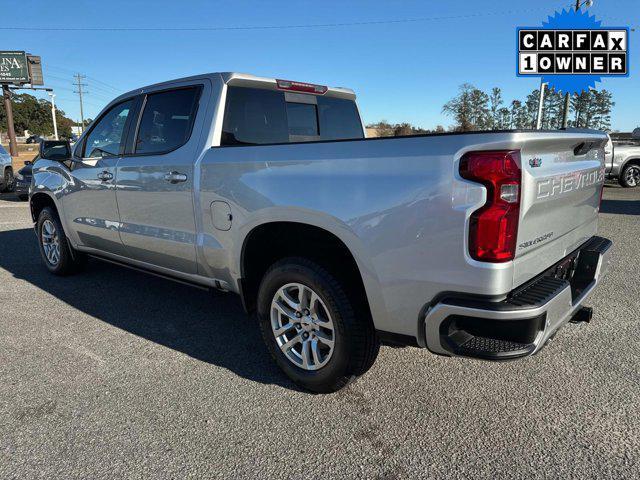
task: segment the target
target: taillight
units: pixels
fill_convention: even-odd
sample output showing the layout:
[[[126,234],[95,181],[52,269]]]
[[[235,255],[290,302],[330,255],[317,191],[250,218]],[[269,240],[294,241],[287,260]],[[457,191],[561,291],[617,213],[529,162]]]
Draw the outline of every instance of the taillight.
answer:
[[[300,82],[286,80],[276,79],[278,89],[283,90],[316,94],[322,95],[328,91],[328,87],[322,85],[318,85]]]
[[[512,260],[515,255],[519,216],[521,176],[521,171],[519,165],[519,151],[481,151],[466,153],[462,158],[460,164],[460,174],[463,178],[481,183],[487,188],[487,199],[485,204],[471,215],[470,221],[469,244],[469,252],[472,258],[486,262],[504,262]]]

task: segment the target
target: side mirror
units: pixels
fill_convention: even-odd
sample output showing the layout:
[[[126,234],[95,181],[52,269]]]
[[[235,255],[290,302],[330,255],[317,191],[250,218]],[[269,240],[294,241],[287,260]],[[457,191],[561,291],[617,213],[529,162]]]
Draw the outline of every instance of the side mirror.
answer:
[[[634,129],[632,133],[632,138],[636,139],[640,139],[640,127],[635,129]]]
[[[55,161],[62,162],[69,160],[72,155],[70,145],[68,141],[62,141],[42,140],[39,145],[39,158]]]

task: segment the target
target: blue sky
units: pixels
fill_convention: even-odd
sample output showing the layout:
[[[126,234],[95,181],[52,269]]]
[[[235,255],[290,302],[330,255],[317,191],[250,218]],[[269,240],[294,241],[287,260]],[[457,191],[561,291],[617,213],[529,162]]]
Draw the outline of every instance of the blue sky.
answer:
[[[460,83],[469,82],[487,91],[494,86],[501,86],[505,99],[522,98],[540,84],[536,78],[517,78],[515,74],[515,26],[537,26],[554,10],[569,6],[569,0],[483,1],[323,0],[305,1],[147,1],[129,0],[56,2],[19,0],[4,2],[2,26],[91,28],[120,27],[242,27],[348,23],[413,19],[409,22],[326,27],[243,30],[159,32],[121,31],[0,31],[2,50],[25,50],[43,57],[45,82],[56,90],[58,106],[74,118],[80,118],[77,97],[73,92],[72,75],[77,72],[87,75],[85,117],[94,117],[107,102],[119,93],[150,83],[203,72],[234,71],[353,88],[358,95],[359,106],[367,123],[385,119],[393,123],[406,121],[427,128],[452,123],[441,112],[442,105],[455,94]],[[631,70],[629,79],[606,78],[599,86],[613,92],[616,103],[612,117],[612,128],[627,131],[640,125],[640,80],[638,76],[640,9],[637,0],[596,0],[590,11],[606,25],[636,27],[630,38]]]

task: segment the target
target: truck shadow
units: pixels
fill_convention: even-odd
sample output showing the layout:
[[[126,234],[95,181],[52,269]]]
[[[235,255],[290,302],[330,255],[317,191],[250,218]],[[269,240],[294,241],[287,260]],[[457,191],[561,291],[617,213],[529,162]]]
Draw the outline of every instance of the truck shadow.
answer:
[[[603,199],[601,203],[600,209],[600,213],[610,214],[631,215],[640,215],[640,200],[625,200]]]
[[[270,357],[263,343],[256,321],[247,317],[237,296],[233,294],[216,294],[96,260],[91,260],[85,272],[71,277],[56,277],[49,274],[41,263],[37,244],[32,229],[0,231],[0,267],[11,273],[15,278],[26,281],[75,308],[113,326],[195,358],[224,368],[244,378],[264,384],[275,384],[292,390],[300,390],[282,374]],[[25,309],[31,309],[29,298],[20,300]],[[34,309],[33,315],[45,315]]]

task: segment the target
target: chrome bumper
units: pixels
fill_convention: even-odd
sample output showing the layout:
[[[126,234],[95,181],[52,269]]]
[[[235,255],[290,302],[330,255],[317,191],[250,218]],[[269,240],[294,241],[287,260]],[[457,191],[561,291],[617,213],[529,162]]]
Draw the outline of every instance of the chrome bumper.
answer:
[[[536,279],[511,293],[501,302],[482,301],[461,297],[445,299],[428,310],[425,317],[425,331],[427,348],[435,353],[452,356],[467,356],[490,359],[507,359],[530,355],[539,351],[561,326],[568,322],[581,307],[583,302],[606,274],[610,265],[610,241],[601,237],[595,237]],[[570,279],[556,278],[553,269],[566,264],[568,260],[575,261]],[[521,324],[532,331],[527,341],[507,339],[499,331],[510,331],[507,336],[520,335],[517,331]],[[491,333],[483,335],[483,323]],[[459,324],[468,326],[459,329]]]

